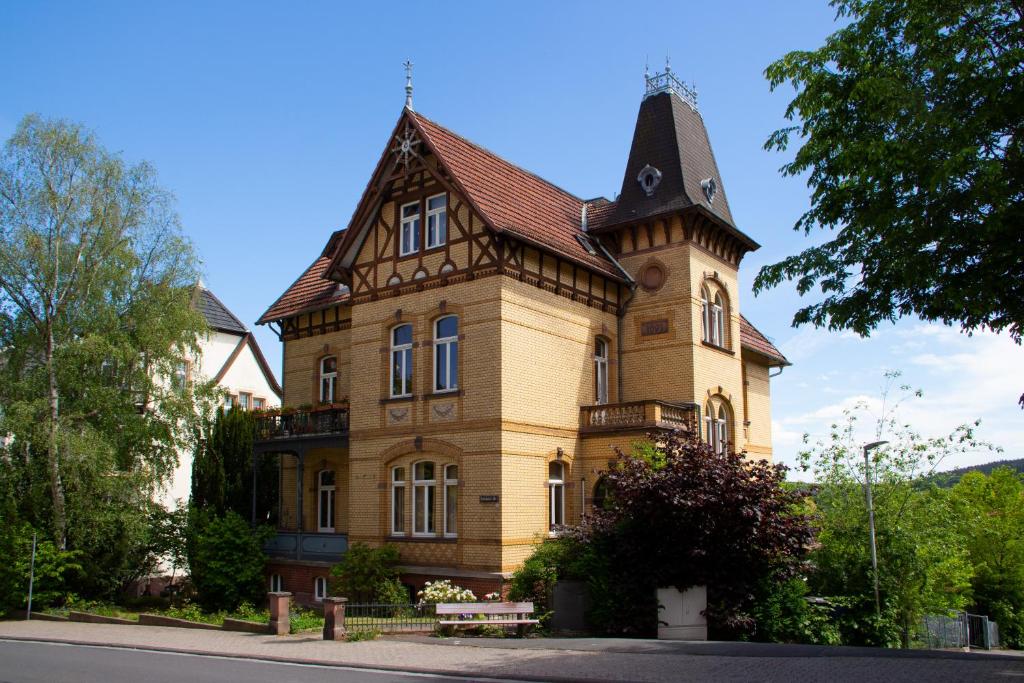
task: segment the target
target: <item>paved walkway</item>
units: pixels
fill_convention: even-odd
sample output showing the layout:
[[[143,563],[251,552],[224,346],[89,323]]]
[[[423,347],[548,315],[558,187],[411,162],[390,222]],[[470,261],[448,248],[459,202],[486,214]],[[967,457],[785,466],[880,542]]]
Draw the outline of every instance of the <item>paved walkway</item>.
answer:
[[[0,639],[40,640],[314,664],[450,674],[457,676],[552,681],[670,681],[693,680],[736,681],[868,681],[885,680],[974,681],[1024,677],[1024,659],[1003,656],[938,652],[919,652],[732,643],[675,643],[613,639],[496,639],[403,637],[353,643],[327,642],[314,635],[276,637],[241,633],[171,628],[32,621],[0,621]]]

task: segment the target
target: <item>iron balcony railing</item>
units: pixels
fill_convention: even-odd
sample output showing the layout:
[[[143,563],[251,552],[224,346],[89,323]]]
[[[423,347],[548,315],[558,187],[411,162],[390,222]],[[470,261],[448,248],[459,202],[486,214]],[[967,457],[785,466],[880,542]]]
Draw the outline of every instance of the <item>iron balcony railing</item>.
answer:
[[[339,406],[334,405],[304,410],[287,408],[265,412],[256,417],[256,441],[263,441],[308,436],[326,435],[347,433],[349,428],[349,410],[347,405]]]

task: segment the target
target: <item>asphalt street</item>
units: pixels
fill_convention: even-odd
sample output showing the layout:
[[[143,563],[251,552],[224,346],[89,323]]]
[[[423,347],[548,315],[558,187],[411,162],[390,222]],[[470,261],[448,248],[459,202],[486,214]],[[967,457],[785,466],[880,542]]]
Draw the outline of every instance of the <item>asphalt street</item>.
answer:
[[[214,683],[252,683],[264,681],[276,683],[364,683],[465,683],[470,678],[414,673],[398,673],[358,667],[305,665],[209,656],[50,643],[0,641],[0,683],[179,683],[183,681],[200,681]],[[515,679],[495,678],[491,681],[506,683]],[[473,681],[488,680],[474,675]]]

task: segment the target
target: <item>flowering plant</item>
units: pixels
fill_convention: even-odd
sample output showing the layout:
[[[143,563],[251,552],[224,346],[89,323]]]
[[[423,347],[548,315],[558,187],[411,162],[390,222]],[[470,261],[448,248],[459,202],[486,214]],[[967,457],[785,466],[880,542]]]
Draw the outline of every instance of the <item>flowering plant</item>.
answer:
[[[501,600],[501,594],[498,592],[493,592],[485,595],[483,598],[486,601],[496,602]]]
[[[475,602],[477,597],[471,591],[452,584],[449,580],[431,581],[426,582],[423,589],[417,593],[420,605],[444,603]]]

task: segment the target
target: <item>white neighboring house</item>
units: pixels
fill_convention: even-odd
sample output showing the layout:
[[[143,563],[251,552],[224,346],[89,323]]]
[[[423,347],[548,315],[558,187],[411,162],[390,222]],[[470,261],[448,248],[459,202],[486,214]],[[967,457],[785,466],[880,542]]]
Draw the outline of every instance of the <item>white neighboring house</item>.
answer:
[[[247,410],[280,407],[282,390],[251,331],[210,291],[200,284],[196,291],[195,306],[204,315],[211,330],[210,334],[199,342],[200,354],[180,369],[179,376],[186,381],[214,381],[216,385],[227,393],[226,402]],[[193,453],[182,452],[171,483],[163,497],[164,504],[174,505],[187,503],[190,495]]]

